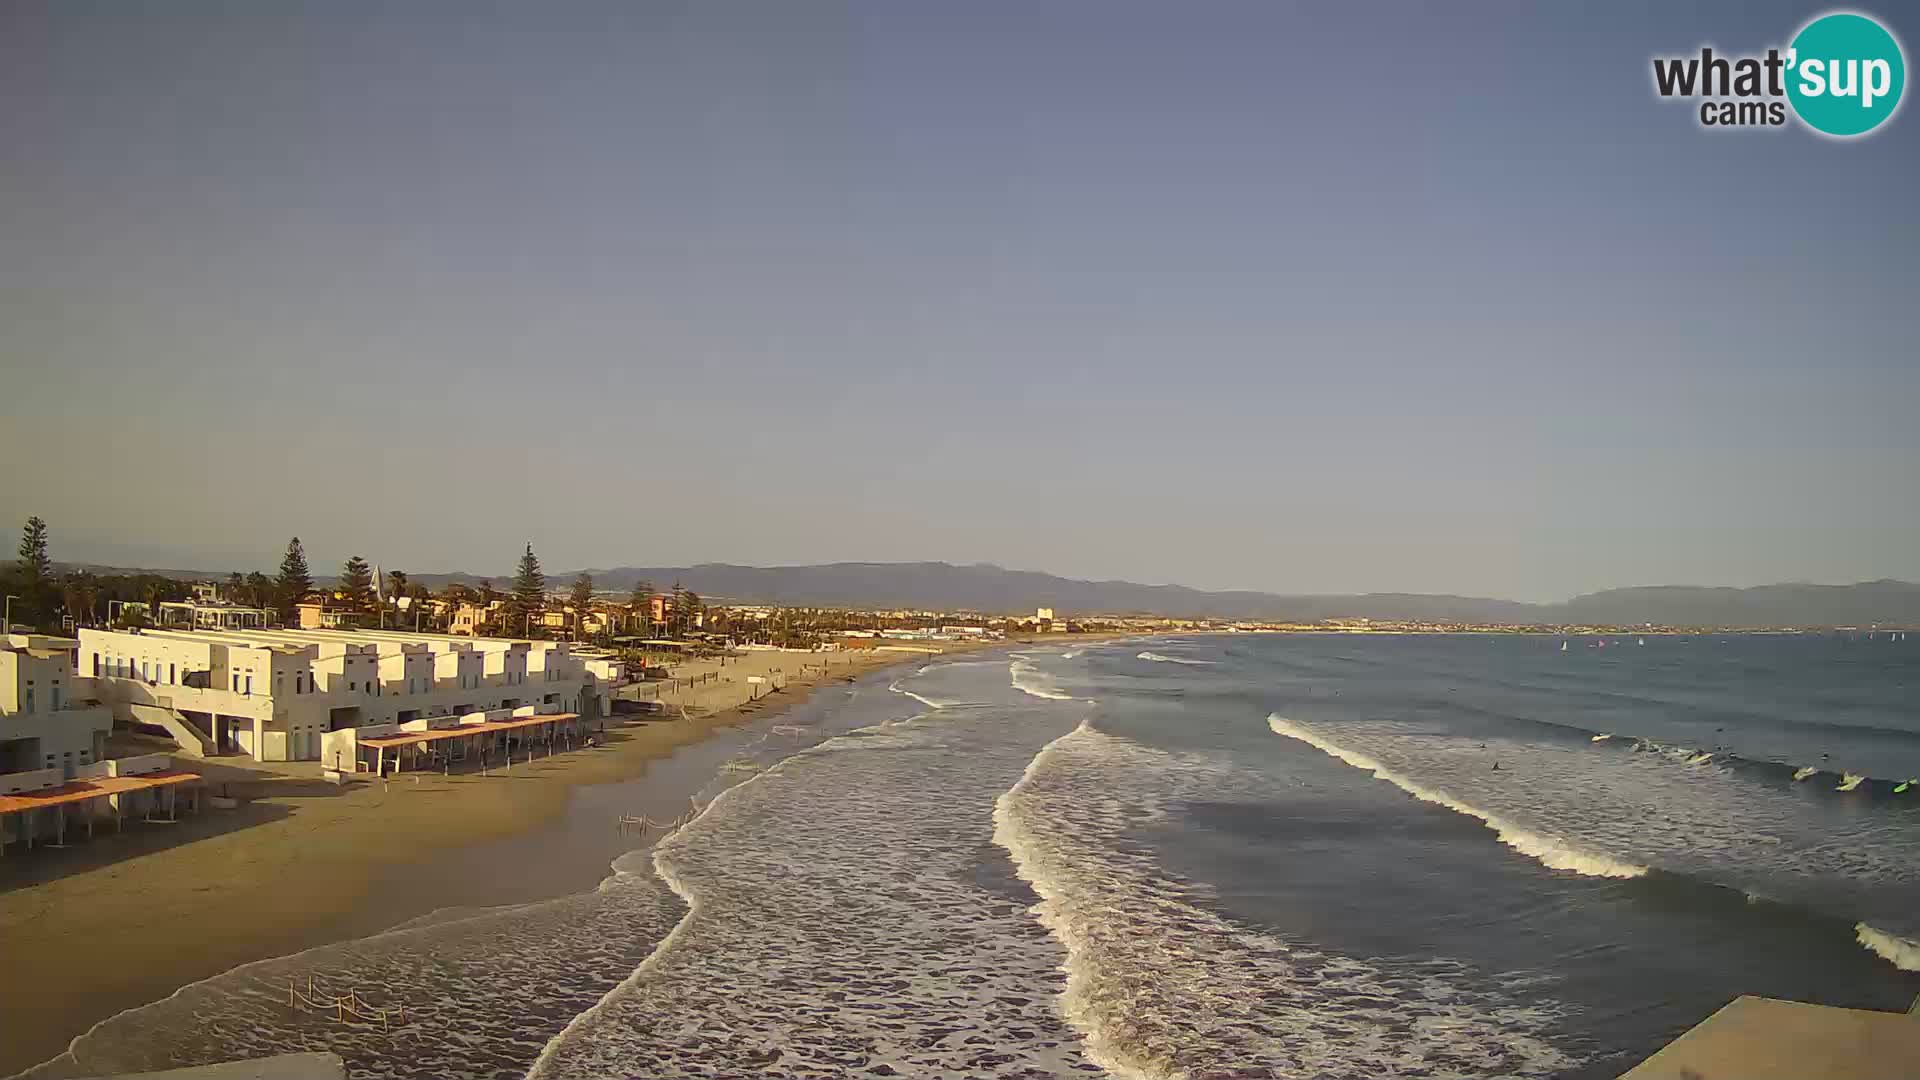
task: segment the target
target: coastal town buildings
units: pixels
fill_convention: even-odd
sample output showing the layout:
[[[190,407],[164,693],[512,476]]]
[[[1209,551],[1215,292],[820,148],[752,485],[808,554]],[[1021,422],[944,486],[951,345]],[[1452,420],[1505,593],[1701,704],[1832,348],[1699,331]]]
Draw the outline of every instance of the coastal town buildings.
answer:
[[[0,774],[18,774],[54,770],[62,780],[78,768],[103,760],[112,719],[110,711],[95,699],[91,680],[75,675],[75,659],[79,645],[76,639],[34,634],[10,634],[0,641]]]
[[[622,680],[621,667],[614,658],[579,652],[564,642],[455,637],[390,630],[303,629],[211,631],[81,629],[75,653],[79,669],[117,721],[163,729],[189,754],[241,753],[262,761],[312,760],[320,758],[322,737],[328,731],[530,706],[595,717],[603,712],[605,698]]]

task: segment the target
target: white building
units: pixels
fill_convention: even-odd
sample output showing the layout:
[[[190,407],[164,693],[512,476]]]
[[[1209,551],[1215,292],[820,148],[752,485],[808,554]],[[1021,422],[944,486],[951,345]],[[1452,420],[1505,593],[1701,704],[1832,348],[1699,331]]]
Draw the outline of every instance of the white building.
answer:
[[[321,755],[321,737],[326,731],[528,706],[551,706],[589,718],[601,715],[603,697],[621,682],[620,665],[608,658],[577,655],[567,643],[489,638],[460,638],[398,631],[305,629],[146,630],[134,631],[82,629],[78,645],[79,673],[91,678],[116,720],[162,727],[190,754],[241,752],[262,761],[315,760]]]
[[[0,640],[0,773],[20,773],[59,769],[63,779],[72,776],[75,770],[103,759],[111,723],[111,712],[95,700],[92,680],[76,676],[74,665],[78,640],[34,634],[10,634]]]

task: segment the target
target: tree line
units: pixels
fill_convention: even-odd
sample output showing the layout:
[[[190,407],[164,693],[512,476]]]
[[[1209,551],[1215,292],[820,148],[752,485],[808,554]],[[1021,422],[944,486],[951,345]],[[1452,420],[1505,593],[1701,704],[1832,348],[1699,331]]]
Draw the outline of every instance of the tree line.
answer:
[[[403,596],[413,602],[443,600],[449,612],[465,604],[479,609],[481,632],[541,637],[577,631],[575,626],[548,627],[543,616],[552,608],[547,579],[530,542],[525,546],[509,589],[503,594],[486,578],[476,587],[451,582],[437,594],[400,570],[389,571],[376,583],[372,565],[357,553],[343,563],[334,588],[324,590],[316,584],[301,539],[291,538],[275,574],[233,571],[222,584],[221,598],[227,602],[274,612],[282,625],[296,625],[299,605],[318,601],[350,625],[372,625]],[[10,623],[50,633],[77,626],[145,626],[151,623],[161,603],[191,600],[194,583],[154,573],[99,574],[81,569],[58,571],[50,555],[47,522],[34,515],[24,524],[15,562],[0,570],[0,589],[8,598]],[[630,593],[623,618],[616,601],[597,601],[592,575],[583,572],[571,583],[565,602],[578,622],[597,604],[621,622],[620,632],[685,636],[702,626],[704,607],[698,595],[676,583],[666,598],[659,621],[653,619],[655,591],[650,582],[639,582]],[[609,623],[600,636],[613,637],[616,628]],[[442,628],[437,622],[422,628]]]

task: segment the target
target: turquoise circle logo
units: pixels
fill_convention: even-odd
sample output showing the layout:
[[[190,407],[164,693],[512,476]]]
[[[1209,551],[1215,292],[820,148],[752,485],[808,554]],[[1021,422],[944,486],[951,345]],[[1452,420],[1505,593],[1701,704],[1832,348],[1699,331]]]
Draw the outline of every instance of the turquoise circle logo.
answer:
[[[1797,116],[1813,129],[1831,136],[1850,137],[1865,134],[1885,122],[1897,110],[1904,90],[1904,55],[1896,38],[1878,22],[1863,15],[1846,12],[1825,15],[1807,24],[1792,41],[1787,58],[1789,73],[1787,96]]]

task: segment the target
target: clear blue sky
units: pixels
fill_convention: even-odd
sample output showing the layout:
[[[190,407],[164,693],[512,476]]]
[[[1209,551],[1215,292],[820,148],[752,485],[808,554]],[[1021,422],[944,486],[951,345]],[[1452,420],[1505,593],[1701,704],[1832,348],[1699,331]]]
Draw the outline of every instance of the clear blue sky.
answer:
[[[356,551],[390,568],[504,573],[529,539],[550,569],[691,561],[982,560],[1079,576],[1295,591],[1420,590],[1546,599],[1614,585],[1920,577],[1920,117],[1910,105],[1879,135],[1841,144],[1795,129],[1712,134],[1649,88],[1651,54],[1780,46],[1819,5],[831,4],[29,4],[5,0],[0,18],[0,516],[49,518],[57,558],[266,569],[295,532],[323,570]],[[1920,13],[1885,11],[1913,53]]]

